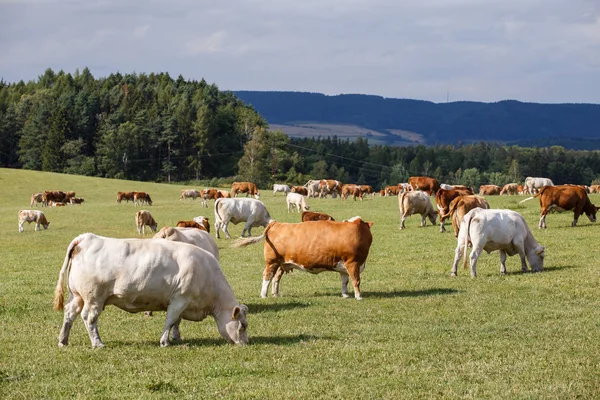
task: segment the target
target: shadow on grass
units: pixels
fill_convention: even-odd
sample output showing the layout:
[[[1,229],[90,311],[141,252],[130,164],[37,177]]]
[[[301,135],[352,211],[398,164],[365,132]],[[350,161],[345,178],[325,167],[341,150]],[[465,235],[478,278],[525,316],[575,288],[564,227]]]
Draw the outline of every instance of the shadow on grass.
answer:
[[[558,271],[571,269],[578,268],[577,266],[571,265],[564,265],[562,266],[558,266],[544,267],[543,271],[541,273],[554,272]],[[512,271],[507,271],[507,275],[514,275],[529,274],[533,273],[534,274],[540,273],[541,272],[534,272],[530,270],[529,269],[526,273],[520,270],[516,270]]]
[[[296,335],[294,336],[278,336],[274,337],[268,336],[250,336],[250,345],[256,344],[283,345],[290,345],[297,344],[310,341],[321,340],[330,340],[334,338],[328,337],[317,336],[309,335]]]
[[[306,308],[310,306],[310,303],[298,302],[287,302],[285,303],[245,303],[248,307],[250,313],[276,312],[293,309],[300,308]]]
[[[362,292],[365,298],[371,297],[378,298],[408,297],[434,296],[441,295],[445,295],[456,294],[460,292],[460,291],[456,289],[446,288],[432,288],[423,290],[409,291],[396,290],[388,292]]]
[[[249,335],[250,345],[292,345],[310,341],[321,340],[328,340],[333,338],[327,337],[317,337],[312,335],[276,336],[255,336]],[[205,338],[184,338],[180,341],[171,341],[170,347],[211,347],[232,346],[221,337]],[[151,348],[160,346],[159,341],[117,341],[107,342],[107,348],[133,348],[144,347]]]

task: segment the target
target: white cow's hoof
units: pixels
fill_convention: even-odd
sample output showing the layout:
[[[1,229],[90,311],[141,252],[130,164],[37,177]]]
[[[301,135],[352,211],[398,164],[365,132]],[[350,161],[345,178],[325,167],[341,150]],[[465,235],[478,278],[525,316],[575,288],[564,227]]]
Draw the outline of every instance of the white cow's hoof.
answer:
[[[349,298],[349,294],[342,294],[342,298]]]

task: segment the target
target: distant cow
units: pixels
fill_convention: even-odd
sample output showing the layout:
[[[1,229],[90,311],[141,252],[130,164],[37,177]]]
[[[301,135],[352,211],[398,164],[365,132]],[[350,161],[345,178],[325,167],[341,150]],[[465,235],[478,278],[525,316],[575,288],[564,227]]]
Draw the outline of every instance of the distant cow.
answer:
[[[261,201],[249,198],[234,198],[226,199],[222,198],[216,200],[214,209],[215,215],[215,226],[217,238],[221,238],[219,232],[221,229],[227,238],[231,238],[228,229],[229,222],[236,224],[242,222],[246,222],[241,236],[244,238],[246,231],[250,237],[252,227],[262,226],[265,227],[273,220],[270,215],[265,206]]]
[[[397,186],[392,185],[384,187],[384,191],[386,196],[395,196],[399,194],[400,192],[399,187]]]
[[[260,195],[258,190],[255,184],[251,182],[235,182],[232,184],[231,193],[232,197],[237,197],[237,193],[246,193],[246,198],[250,195],[254,196],[256,200],[259,199]]]
[[[309,180],[304,186],[307,190],[307,195],[314,198],[319,196],[320,194],[320,180]],[[298,193],[302,193],[300,192],[298,191]]]
[[[35,193],[31,195],[30,207],[34,205],[41,204],[42,206],[46,206],[45,205],[43,201],[43,192],[39,192],[41,193]]]
[[[156,239],[159,238],[187,243],[194,245],[207,251],[213,255],[219,261],[219,249],[214,239],[210,235],[210,234],[203,229],[199,229],[188,227],[174,227],[164,226],[152,237]]]
[[[447,215],[450,215],[453,229],[455,237],[458,237],[461,222],[464,216],[472,209],[477,208],[489,209],[490,207],[488,202],[484,197],[477,195],[470,195],[466,196],[460,196],[456,198],[450,203]]]
[[[296,193],[300,194],[304,196],[308,196],[308,190],[306,187],[300,186],[292,186],[291,191],[291,193]]]
[[[600,193],[600,185],[593,185],[589,186],[590,193],[595,194]]]
[[[418,190],[426,192],[428,195],[435,194],[440,189],[440,185],[437,179],[429,177],[423,176],[413,176],[409,178],[408,182],[413,189],[414,190]]]
[[[152,207],[152,201],[149,194],[144,192],[133,192],[134,207],[135,206],[147,204]]]
[[[437,192],[435,196],[436,200],[436,204],[440,218],[440,232],[445,232],[444,222],[446,218],[450,215],[449,210],[450,203],[456,198],[460,196],[471,195],[472,191],[468,189],[448,189],[440,188]]]
[[[231,198],[231,194],[230,191],[224,190],[218,190],[218,198]]]
[[[206,231],[206,228],[202,225],[195,221],[191,220],[181,220],[176,223],[176,227],[187,228],[193,228],[202,230]]]
[[[157,227],[157,223],[152,216],[149,211],[145,210],[141,210],[135,213],[135,220],[137,228],[139,234],[145,234],[145,226],[149,226],[152,231],[156,233]]]
[[[304,222],[313,221],[324,220],[328,220],[335,221],[334,218],[329,215],[325,213],[320,212],[304,211],[302,212],[301,221]]]
[[[342,186],[341,199],[344,200],[348,198],[348,196],[352,196],[355,202],[358,197],[362,202],[363,198],[363,193],[358,185],[352,184],[345,184]]]
[[[523,217],[517,212],[511,210],[485,209],[477,208],[468,212],[462,221],[458,237],[454,261],[452,268],[451,275],[456,277],[458,264],[464,252],[464,263],[466,268],[468,243],[472,243],[472,250],[470,256],[471,277],[476,277],[476,263],[483,250],[489,253],[498,250],[500,255],[500,272],[506,275],[506,256],[520,255],[522,266],[522,271],[527,272],[526,258],[529,262],[532,271],[542,271],[544,258],[544,247],[537,242]]]
[[[288,213],[296,209],[298,213],[309,210],[310,207],[307,205],[304,196],[297,193],[288,193],[286,199]]]
[[[499,195],[502,190],[501,186],[495,185],[481,185],[479,190],[479,194],[480,196],[489,195]]]
[[[194,200],[199,197],[200,197],[200,191],[199,191],[195,189],[184,189],[180,191],[180,196],[179,200],[183,200],[188,198],[192,198]]]
[[[510,183],[505,185],[504,185],[500,193],[500,195],[505,195],[503,194],[511,195],[515,195],[519,194],[519,185],[516,183]]]
[[[24,224],[26,221],[29,225],[31,222],[35,222],[35,231],[40,231],[40,225],[47,229],[50,223],[47,220],[45,216],[42,211],[36,210],[20,210],[18,213],[18,221],[19,231],[21,234],[24,230]]]
[[[124,200],[128,203],[130,201],[134,202],[134,192],[118,192],[117,195],[117,203],[121,203],[122,200]]]
[[[207,202],[207,200],[215,200],[222,197],[226,197],[218,190],[213,188],[206,188],[200,191],[200,196],[202,200],[202,204],[204,207],[208,207]]]
[[[371,185],[357,185],[363,195],[368,194],[374,195],[375,193]]]
[[[405,221],[408,216],[415,214],[420,214],[422,218],[421,226],[426,226],[426,218],[428,217],[432,224],[432,225],[436,225],[437,213],[434,208],[426,191],[418,191],[404,192],[398,197],[399,201],[400,221],[400,229],[405,229]]]
[[[50,202],[61,203],[65,203],[67,200],[67,194],[62,191],[58,191],[54,190],[56,191],[44,191],[43,195],[42,196],[42,201],[44,205],[48,206]],[[74,195],[74,192],[70,192],[73,193]]]
[[[525,181],[525,185],[528,189],[529,194],[534,194],[538,192],[543,186],[554,186],[553,182],[549,178],[533,177],[527,177]]]
[[[71,328],[75,319],[81,313],[93,347],[105,347],[98,333],[98,319],[105,306],[110,304],[129,312],[166,311],[166,320],[160,339],[160,346],[169,346],[171,330],[173,340],[180,340],[179,324],[182,319],[200,321],[209,315],[214,317],[220,334],[227,342],[243,345],[248,344],[246,306],[237,302],[216,258],[206,251],[190,244],[160,239],[113,239],[85,233],[72,240],[68,247],[55,290],[54,301],[54,311],[64,310],[64,318],[58,341],[59,347],[67,346]],[[69,293],[68,301],[64,304],[64,290],[66,280]]]
[[[84,199],[80,197],[73,197],[69,199],[70,204],[74,205],[77,204],[82,204],[84,201]]]
[[[533,196],[521,201],[521,203],[539,196],[541,209],[540,215],[539,228],[546,228],[545,218],[549,211],[565,211],[574,210],[574,219],[571,227],[575,227],[580,216],[585,213],[591,222],[596,222],[596,213],[599,208],[592,204],[585,190],[578,186],[564,185],[558,186],[544,186]]]
[[[286,194],[290,192],[291,190],[291,189],[288,185],[282,184],[274,184],[273,187],[273,194],[274,196],[277,192],[281,192]]]
[[[337,180],[327,179],[321,179],[319,185],[320,197],[325,197],[329,194],[334,198],[337,196],[341,196],[342,192],[342,186],[343,186],[341,182]]]
[[[281,277],[283,273],[298,269],[315,274],[325,271],[335,271],[340,273],[343,298],[349,297],[347,285],[351,278],[354,289],[355,298],[361,301],[360,284],[360,274],[364,269],[372,241],[372,235],[370,229],[373,223],[363,221],[358,217],[353,217],[348,222],[318,221],[292,224],[273,221],[267,227],[261,236],[255,238],[239,239],[234,246],[245,246],[258,242],[264,238],[264,257],[266,265],[263,275],[261,297],[265,298],[270,284],[274,277],[272,292],[273,296],[278,296]]]

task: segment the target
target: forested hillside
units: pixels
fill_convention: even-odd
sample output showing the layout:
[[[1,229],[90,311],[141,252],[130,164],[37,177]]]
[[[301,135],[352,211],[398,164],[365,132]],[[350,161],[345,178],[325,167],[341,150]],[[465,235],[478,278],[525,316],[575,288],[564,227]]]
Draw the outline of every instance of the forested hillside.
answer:
[[[484,183],[502,184],[522,181],[527,176],[545,176],[557,183],[589,184],[600,177],[600,151],[568,150],[560,146],[523,148],[498,142],[478,141],[472,143],[399,146],[374,145],[367,139],[348,140],[337,137],[293,139],[278,130],[270,130],[265,117],[233,93],[222,91],[214,84],[171,77],[167,74],[115,74],[95,79],[87,68],[72,74],[48,69],[34,81],[12,83],[0,81],[0,166],[122,179],[201,185],[229,184],[234,180],[251,180],[264,189],[276,181],[302,185],[310,178],[329,178],[350,182],[370,184],[377,188],[392,183],[405,182],[410,175],[429,175],[447,183],[459,183],[477,187]],[[367,101],[371,96],[348,96],[364,101],[364,110],[351,101],[346,106],[355,112],[356,121],[371,121],[377,109]],[[573,115],[592,120],[589,110],[598,108],[591,105],[566,105]],[[345,108],[320,109],[320,115],[333,121]],[[424,118],[431,103],[399,100],[422,107],[420,114]],[[532,121],[523,117],[523,126],[512,120],[513,130],[524,130]],[[285,108],[283,99],[279,108],[289,116],[297,115],[298,110]],[[311,97],[298,95],[298,99],[308,108]],[[431,125],[441,116],[433,112]],[[523,133],[519,139],[537,140]],[[397,116],[388,108],[390,122]],[[449,103],[448,107],[460,107],[459,103]],[[548,120],[555,121],[549,110]],[[505,106],[518,103],[505,102]]]
[[[493,103],[469,102],[465,101],[444,103],[435,103],[417,100],[384,98],[379,96],[352,94],[329,96],[317,93],[245,91],[235,91],[236,95],[251,105],[271,124],[293,125],[302,122],[340,124],[352,124],[387,134],[387,139],[391,144],[395,139],[390,130],[405,130],[423,135],[427,144],[487,141],[517,144],[523,139],[536,141],[536,145],[547,146],[563,143],[565,138],[579,138],[578,141],[565,142],[576,148],[598,148],[596,142],[581,139],[600,139],[600,104],[548,104],[526,103],[510,100]]]

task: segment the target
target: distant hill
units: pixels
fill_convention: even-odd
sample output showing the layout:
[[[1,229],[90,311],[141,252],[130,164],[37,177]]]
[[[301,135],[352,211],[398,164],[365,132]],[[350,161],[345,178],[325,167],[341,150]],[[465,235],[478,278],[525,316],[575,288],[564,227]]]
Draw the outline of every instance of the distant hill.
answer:
[[[245,102],[251,104],[268,122],[272,128],[281,129],[290,136],[297,137],[317,136],[366,137],[370,143],[396,145],[448,143],[488,141],[522,145],[539,146],[559,145],[576,149],[598,149],[600,142],[600,104],[550,104],[528,103],[510,100],[493,103],[465,102],[434,103],[420,100],[385,98],[380,96],[353,94],[330,96],[318,93],[250,91],[235,91],[234,94]]]

